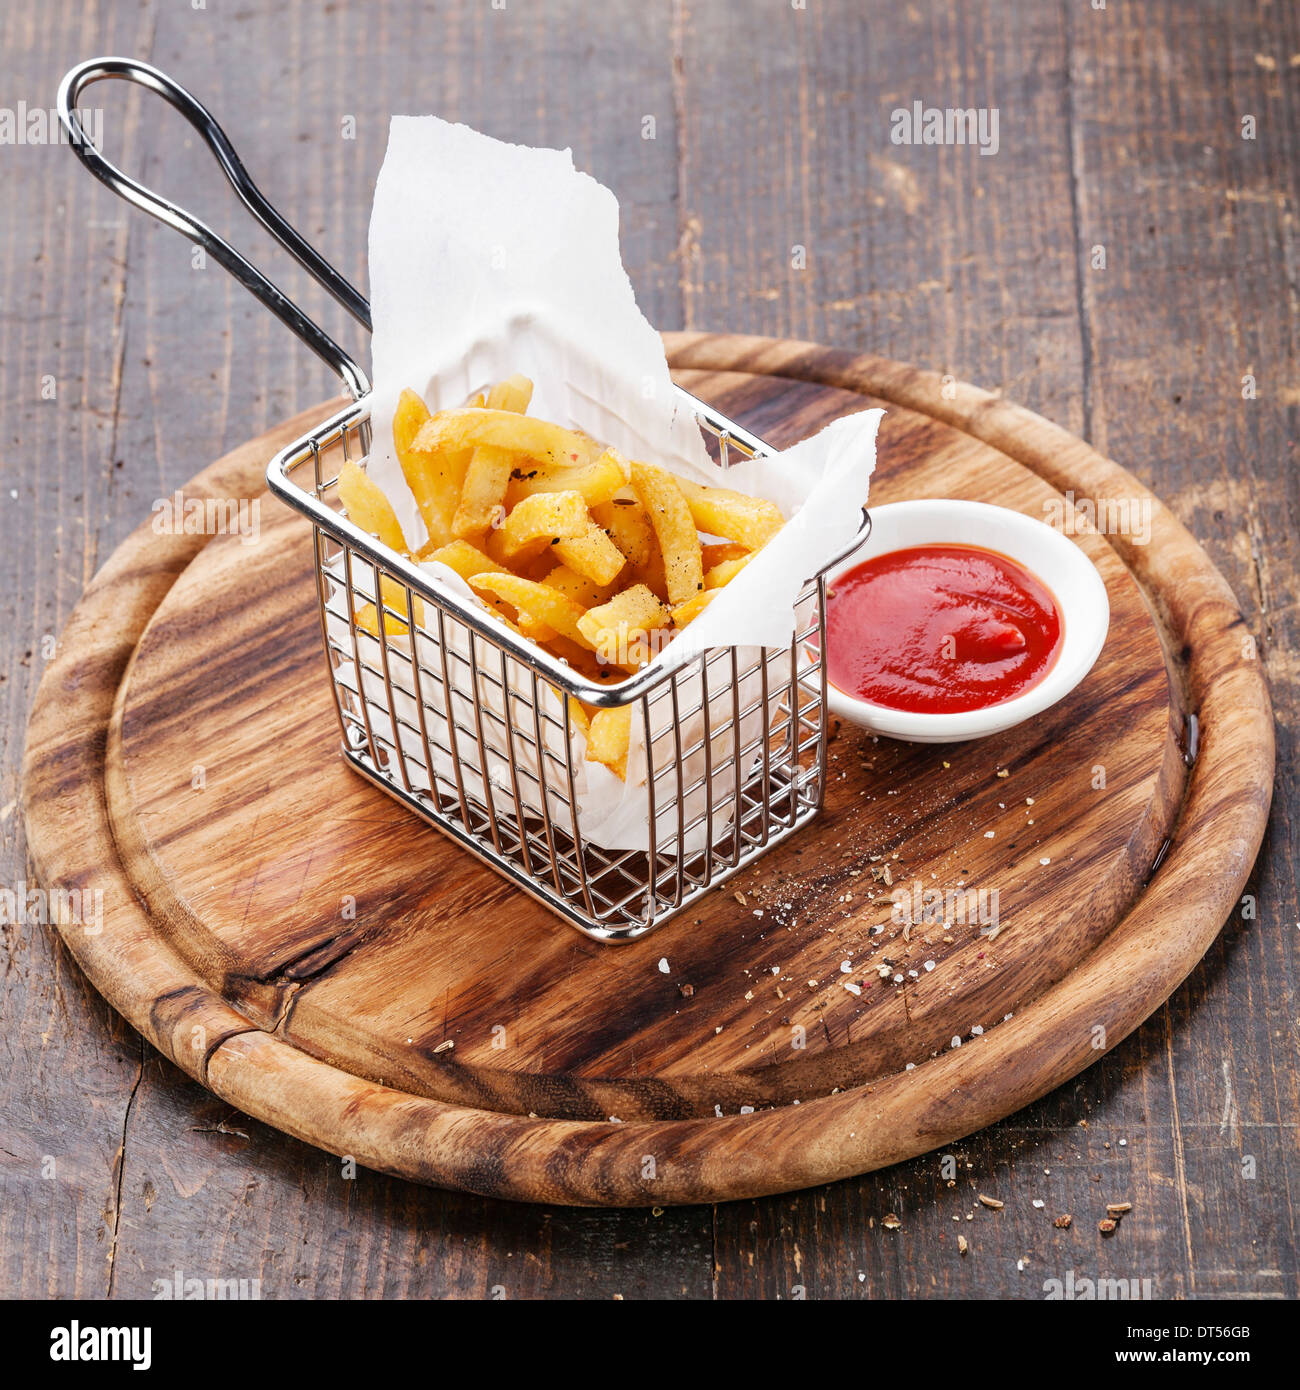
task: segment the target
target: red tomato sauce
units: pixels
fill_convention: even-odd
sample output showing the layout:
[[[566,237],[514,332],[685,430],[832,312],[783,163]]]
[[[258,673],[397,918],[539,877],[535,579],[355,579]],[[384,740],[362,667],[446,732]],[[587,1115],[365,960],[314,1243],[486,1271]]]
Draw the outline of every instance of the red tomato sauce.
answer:
[[[1057,603],[1048,588],[1023,567],[1002,554],[970,545],[928,545],[903,549],[865,561],[835,579],[828,590],[827,617],[828,679],[843,692],[882,706],[910,712],[947,713],[987,708],[1021,694],[1042,680],[1054,664],[1062,644],[1063,626]]]

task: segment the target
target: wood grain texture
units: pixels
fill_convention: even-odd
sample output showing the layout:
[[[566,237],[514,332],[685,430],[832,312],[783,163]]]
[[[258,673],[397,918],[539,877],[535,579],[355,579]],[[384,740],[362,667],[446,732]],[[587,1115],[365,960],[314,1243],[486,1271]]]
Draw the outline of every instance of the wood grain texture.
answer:
[[[595,1205],[661,1205],[780,1192],[909,1157],[1016,1109],[1104,1053],[1162,1001],[1212,939],[1252,864],[1272,791],[1272,719],[1258,661],[1243,654],[1232,595],[1192,540],[1131,478],[1059,429],[966,386],[944,394],[933,374],[795,343],[689,335],[669,345],[673,364],[726,375],[690,380],[727,412],[758,423],[763,404],[793,439],[845,409],[844,399],[821,391],[799,410],[783,399],[783,380],[834,386],[899,406],[889,481],[896,495],[956,490],[1042,510],[1043,490],[1016,476],[1017,463],[1087,497],[1149,501],[1153,544],[1112,534],[1160,614],[1173,672],[1204,726],[1185,790],[1172,755],[1164,662],[1139,598],[1100,537],[1092,538],[1114,596],[1114,639],[1095,676],[1052,721],[962,751],[910,749],[885,792],[934,780],[937,796],[918,799],[914,832],[888,802],[857,826],[877,771],[837,739],[845,774],[822,824],[742,878],[787,933],[742,932],[723,903],[617,954],[564,939],[544,912],[520,901],[369,789],[330,781],[331,759],[311,733],[329,707],[301,696],[314,642],[306,543],[274,525],[258,547],[229,536],[193,552],[194,536],[168,540],[166,556],[197,555],[160,603],[131,601],[140,571],[157,574],[153,526],[146,524],[105,568],[72,625],[119,613],[103,660],[92,636],[68,638],[33,712],[23,796],[29,841],[44,883],[72,889],[101,884],[111,905],[101,933],[58,924],[89,976],[155,1044],[240,1108],[372,1167],[488,1195]],[[895,928],[868,950],[882,904],[842,910],[875,851],[894,847],[908,873],[1007,888],[1010,931],[1000,945],[969,929],[906,945]],[[857,952],[866,978],[882,960],[934,954],[944,967],[901,992],[862,1004],[839,988],[835,962]],[[660,951],[675,952],[687,977],[744,976],[755,1003],[707,987],[684,1009],[651,968]],[[194,491],[245,498],[259,478],[225,460]],[[756,982],[774,971],[785,985],[814,992],[772,1027],[776,1003]],[[1022,762],[1039,810],[994,803]],[[492,1029],[505,1012],[522,1046],[492,1063]],[[68,802],[107,799],[89,834],[66,818]],[[817,1008],[825,1041],[781,1057],[792,1025],[814,1032]],[[185,795],[193,767],[212,763],[216,795]],[[1082,788],[1100,764],[1115,776],[1089,813]],[[778,909],[785,892],[799,902],[806,944]],[[288,437],[279,431],[241,451],[259,463]],[[334,904],[355,895],[358,921],[340,929]],[[441,1063],[436,1049],[459,1035],[468,1058]],[[301,850],[264,841],[300,829]],[[137,643],[115,687],[127,631]],[[529,963],[522,980],[511,971],[513,945]],[[801,846],[817,865],[811,878],[796,862]],[[72,711],[66,670],[81,673]],[[1017,838],[988,844],[988,824]]]
[[[0,992],[6,1064],[0,1084],[0,1285],[6,1293],[150,1294],[150,1279],[175,1270],[260,1275],[267,1298],[324,1295],[659,1297],[1041,1297],[1046,1274],[1141,1273],[1164,1295],[1297,1296],[1300,1076],[1295,1036],[1297,610],[1296,347],[1297,20],[1293,6],[1220,0],[1137,0],[1099,12],[1061,0],[981,0],[863,11],[853,0],[818,0],[787,23],[781,5],[749,23],[740,4],[445,4],[430,12],[397,0],[326,6],[266,0],[195,10],[148,1],[137,6],[10,8],[0,13],[7,104],[47,105],[66,66],[97,51],[140,54],[189,82],[226,124],[259,181],[343,268],[363,279],[366,211],[389,110],[436,110],[504,137],[562,145],[621,195],[625,260],[652,323],[809,337],[930,365],[1010,396],[1099,444],[1162,496],[1227,576],[1260,643],[1279,718],[1279,790],[1245,919],[1238,911],[1182,991],[1082,1078],[953,1150],[963,1176],[949,1189],[932,1156],[818,1192],[662,1215],[504,1206],[367,1174],[341,1182],[336,1164],[227,1108],[151,1052],[100,998],[38,921],[6,927]],[[104,555],[208,458],[322,398],[333,382],[217,272],[197,273],[173,234],[129,214],[58,148],[0,148],[7,197],[0,204],[0,505],[11,509],[0,564],[6,598],[0,654],[0,867],[9,886],[30,877],[15,800],[25,723],[50,642]],[[123,163],[204,211],[297,291],[301,277],[230,209],[223,184],[184,147],[184,125],[137,97],[106,103],[106,134]],[[1004,149],[997,157],[889,144],[889,109],[916,97],[938,105],[998,102]],[[1136,1202],[1116,1241],[1104,1245],[1084,1217],[1101,1191]],[[341,314],[307,294],[340,341],[353,342]],[[973,1182],[1008,1199],[997,1214],[973,1205]],[[1055,1205],[1077,1213],[1070,1232],[1050,1228]],[[794,241],[809,247],[809,271],[788,268]],[[1242,113],[1259,116],[1258,140],[1239,139]],[[1258,372],[1258,398],[1241,400],[1239,378]],[[339,139],[343,113],[357,115],[356,141]],[[1087,266],[1097,243],[1110,251],[1105,273]],[[39,399],[47,372],[60,382],[57,402]],[[657,140],[641,140],[644,114],[657,116]]]

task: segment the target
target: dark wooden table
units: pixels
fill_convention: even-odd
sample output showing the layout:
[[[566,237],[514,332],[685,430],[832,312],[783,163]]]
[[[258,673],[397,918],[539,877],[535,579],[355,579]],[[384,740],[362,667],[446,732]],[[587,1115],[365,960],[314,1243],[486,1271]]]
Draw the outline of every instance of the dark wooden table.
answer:
[[[149,1296],[154,1279],[257,1277],[263,1297],[367,1296],[660,1298],[1042,1296],[1050,1278],[1144,1278],[1159,1296],[1296,1298],[1300,1184],[1295,749],[1300,503],[1293,460],[1299,391],[1300,13],[1293,4],[1207,0],[1009,0],[864,6],[849,0],[661,0],[332,3],[246,0],[239,6],[133,2],[3,8],[0,107],[51,108],[62,71],[94,53],[140,55],[178,76],[221,118],[261,186],[346,273],[363,285],[369,202],[391,111],[436,111],[512,141],[573,146],[576,162],[615,189],[623,206],[623,253],[643,308],[656,325],[803,337],[911,361],[999,390],[1087,438],[1153,487],[1199,537],[1234,586],[1267,660],[1279,722],[1279,784],[1270,832],[1249,889],[1255,910],[1236,914],[1187,984],[1136,1034],[1058,1093],[954,1148],[955,1186],[936,1155],[857,1180],[784,1198],[656,1213],[527,1208],[417,1188],[363,1171],[345,1181],[336,1160],[230,1111],[154,1053],[95,994],[44,926],[5,923],[0,1066],[0,1294]],[[329,375],[215,265],[197,269],[185,242],[116,201],[55,145],[0,144],[0,397],[4,401],[0,644],[0,875],[15,890],[27,873],[16,795],[26,716],[50,646],[91,574],[150,507],[224,450],[335,391]],[[346,345],[358,339],[348,322],[242,219],[184,123],[144,93],[101,87],[105,151],[257,252]],[[998,109],[998,151],[891,144],[891,111],[912,104]],[[1096,1232],[1103,1202],[1134,1205],[1111,1241]],[[1055,1210],[1076,1214],[1068,1233],[1046,1219]],[[977,1190],[1006,1202],[999,1212],[975,1204]]]

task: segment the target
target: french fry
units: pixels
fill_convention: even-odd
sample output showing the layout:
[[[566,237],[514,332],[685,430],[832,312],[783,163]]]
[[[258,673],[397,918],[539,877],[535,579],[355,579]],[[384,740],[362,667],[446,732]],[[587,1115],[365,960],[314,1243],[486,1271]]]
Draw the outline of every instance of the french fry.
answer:
[[[451,534],[461,538],[478,538],[494,524],[501,508],[513,505],[506,502],[507,487],[517,462],[514,450],[484,443],[470,450],[459,498],[449,525]],[[526,377],[517,374],[491,387],[485,399],[485,408],[521,416],[527,409],[531,398],[532,382]]]
[[[683,628],[699,615],[718,594],[718,589],[703,589],[683,603],[672,608],[671,613],[672,622],[675,628],[679,629]]]
[[[557,491],[579,491],[590,506],[607,502],[621,489],[627,485],[628,477],[626,465],[616,451],[609,449],[589,463],[559,468],[533,464],[529,461],[516,465],[511,474],[505,501],[509,509],[525,497],[538,492]]]
[[[611,598],[614,591],[611,585],[597,585],[593,580],[559,563],[544,576],[543,582],[556,589],[585,609],[595,607]]]
[[[385,605],[384,622],[385,631],[390,636],[407,634],[408,623],[388,610],[393,608],[399,613],[406,613],[406,591],[404,586],[388,576],[382,576],[380,591]],[[355,615],[356,625],[362,628],[375,638],[379,637],[378,613],[375,603],[365,602],[357,608]],[[417,625],[423,626],[425,619],[424,603],[420,595],[412,595],[412,605]]]
[[[604,604],[588,610],[577,622],[578,630],[603,661],[630,670],[637,670],[654,656],[651,634],[668,626],[671,620],[670,613],[651,590],[642,584],[622,591]]]
[[[497,571],[503,569],[487,555],[464,540],[458,539],[437,548],[429,544],[416,553],[416,559],[436,561],[449,567],[467,581],[474,575]]]
[[[450,523],[451,534],[461,539],[476,539],[482,536],[504,512],[506,491],[516,456],[509,449],[483,444],[472,451],[457,504]]]
[[[599,585],[610,585],[625,567],[625,557],[596,522],[589,518],[584,533],[578,537],[560,539],[554,548],[557,556],[565,565]]]
[[[456,509],[459,491],[469,456],[463,450],[458,454],[420,452],[413,448],[414,440],[423,424],[430,416],[423,400],[410,389],[402,391],[393,419],[393,435],[395,451],[405,479],[414,497],[431,543],[441,546],[452,538],[451,519]]]
[[[590,506],[592,517],[607,533],[613,542],[634,568],[643,568],[649,565],[657,551],[657,542],[649,519],[637,498],[628,490],[605,503]]]
[[[526,614],[522,613],[517,615],[517,624],[519,632],[526,637],[540,645],[550,646],[557,640],[559,635],[545,623]]]
[[[409,553],[405,537],[390,502],[380,487],[351,459],[342,464],[338,479],[339,496],[351,520],[364,531],[377,537],[384,544],[402,554]]]
[[[599,709],[592,715],[588,732],[586,758],[604,764],[622,780],[626,782],[631,726],[632,704],[618,708]]]
[[[427,406],[417,393],[407,388],[402,391],[393,417],[393,431],[394,445],[400,462],[404,453],[409,452],[419,429],[430,416]]]
[[[709,570],[726,561],[742,558],[752,553],[743,546],[732,542],[715,542],[702,545],[702,564],[706,574]]]
[[[496,542],[496,548],[489,542],[489,553],[498,559],[511,559],[539,544],[585,535],[590,519],[586,505],[580,493],[574,492],[554,493],[539,493],[525,499],[508,514],[504,523],[492,540]]]
[[[784,521],[778,508],[770,501],[725,489],[703,486],[688,479],[676,479],[686,498],[694,524],[701,531],[739,544],[751,551],[760,549],[783,525]]]
[[[725,587],[749,562],[752,557],[752,553],[746,553],[736,558],[724,560],[705,570],[704,577],[705,590],[709,591]]]
[[[582,731],[585,739],[589,734],[590,726],[590,716],[586,707],[578,700],[570,698],[568,702],[568,711],[570,723]]]
[[[646,586],[665,604],[669,601],[663,558],[656,547],[647,565],[631,568],[637,582]]]
[[[490,446],[515,452],[552,466],[565,466],[588,461],[602,451],[588,436],[540,419],[506,410],[461,407],[439,412],[426,421],[416,436],[413,447],[424,452]]]
[[[585,615],[582,607],[551,586],[504,573],[484,573],[470,578],[468,582],[476,592],[487,592],[511,604],[521,616],[582,645],[590,645],[579,627],[579,620]],[[529,627],[521,620],[520,626],[526,633]]]
[[[509,411],[522,414],[527,411],[531,400],[533,385],[532,381],[521,374],[516,374],[492,386],[485,397],[480,403],[491,409]]]
[[[678,479],[658,466],[632,461],[631,466],[631,481],[633,489],[651,521],[663,558],[668,599],[675,606],[687,601],[703,588],[701,544],[690,508]]]

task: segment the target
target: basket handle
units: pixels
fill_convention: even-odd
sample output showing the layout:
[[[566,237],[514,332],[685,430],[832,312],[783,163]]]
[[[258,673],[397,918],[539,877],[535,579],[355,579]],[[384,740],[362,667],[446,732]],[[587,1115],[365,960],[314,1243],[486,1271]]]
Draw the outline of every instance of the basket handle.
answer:
[[[121,197],[202,246],[342,379],[355,399],[370,391],[369,379],[359,365],[269,279],[204,222],[124,174],[95,148],[82,124],[76,105],[84,88],[102,80],[119,79],[141,85],[159,94],[183,115],[207,144],[242,203],[286,251],[368,331],[372,328],[368,301],[346,280],[275,210],[251,179],[222,128],[200,102],[165,73],[141,61],[112,57],[87,60],[71,69],[61,81],[56,101],[59,117],[70,138],[72,150],[91,173]]]

